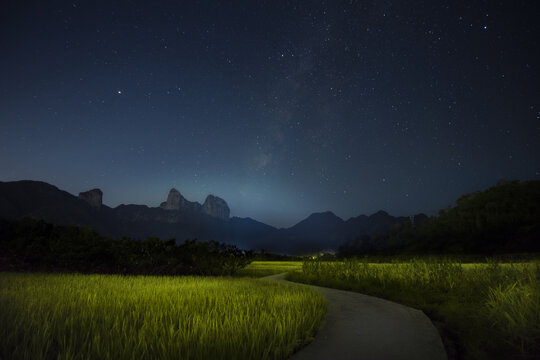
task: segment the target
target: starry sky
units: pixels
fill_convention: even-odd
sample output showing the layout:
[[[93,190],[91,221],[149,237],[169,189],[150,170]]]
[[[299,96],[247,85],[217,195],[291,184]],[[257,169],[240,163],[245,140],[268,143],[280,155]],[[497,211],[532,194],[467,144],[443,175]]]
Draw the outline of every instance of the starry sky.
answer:
[[[311,1],[10,1],[3,3],[0,21],[0,181],[28,179],[47,181],[73,194],[99,186],[104,192],[104,204],[136,203],[157,206],[174,186],[189,200],[202,202],[210,192],[227,200],[233,216],[250,217],[277,226],[290,226],[314,212],[330,210],[345,219],[383,209],[396,216],[422,212],[433,214],[453,203],[461,194],[487,188],[501,179],[540,179],[540,65],[538,6],[537,1],[389,1],[385,0]]]

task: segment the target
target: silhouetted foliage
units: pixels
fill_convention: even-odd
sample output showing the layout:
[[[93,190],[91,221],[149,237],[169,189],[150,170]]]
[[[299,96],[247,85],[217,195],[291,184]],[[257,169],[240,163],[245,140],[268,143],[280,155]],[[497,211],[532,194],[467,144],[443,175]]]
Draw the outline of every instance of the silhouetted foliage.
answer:
[[[205,275],[231,275],[252,261],[252,252],[244,252],[233,246],[212,241],[204,242],[188,240],[178,245],[174,239],[163,241],[152,236],[144,240],[138,240],[125,237],[120,240],[114,240],[101,236],[89,228],[73,226],[58,226],[39,220],[25,218],[19,221],[11,221],[0,219],[0,270],[17,271],[64,271],[90,273],[104,273],[170,275],[186,274]]]
[[[290,255],[282,254],[278,254],[266,252],[267,251],[263,249],[253,253],[253,261],[303,261],[306,257]]]
[[[492,254],[530,252],[540,252],[540,181],[510,182],[500,181],[497,185],[486,190],[464,195],[459,198],[454,207],[439,211],[439,216],[433,217],[414,225],[409,222],[396,223],[388,232],[370,237],[362,237],[341,245],[339,256],[355,256],[363,254],[396,254],[400,253],[437,254]]]

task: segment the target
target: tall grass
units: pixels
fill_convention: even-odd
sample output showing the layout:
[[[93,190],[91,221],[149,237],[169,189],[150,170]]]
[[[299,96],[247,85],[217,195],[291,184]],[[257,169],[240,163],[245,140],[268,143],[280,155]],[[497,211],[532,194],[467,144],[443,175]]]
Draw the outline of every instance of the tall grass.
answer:
[[[500,285],[489,289],[488,299],[486,303],[488,313],[486,314],[494,326],[501,334],[501,338],[508,344],[513,347],[522,354],[535,353],[540,358],[540,293],[537,279],[533,282],[524,282],[518,281],[510,285]]]
[[[284,359],[313,336],[325,313],[325,300],[315,290],[252,279],[185,277],[123,276],[97,275],[0,273],[0,359]]]
[[[236,275],[238,276],[261,277],[282,273],[284,272],[297,271],[302,270],[303,262],[299,261],[253,261],[244,268],[237,271]]]
[[[382,297],[421,309],[434,319],[443,322],[446,334],[458,342],[458,355],[473,359],[540,358],[540,264],[536,262],[503,264],[493,261],[482,264],[466,264],[438,259],[417,259],[408,262],[375,264],[360,260],[348,260],[341,262],[308,261],[303,264],[303,271],[289,274],[291,280],[356,291]]]

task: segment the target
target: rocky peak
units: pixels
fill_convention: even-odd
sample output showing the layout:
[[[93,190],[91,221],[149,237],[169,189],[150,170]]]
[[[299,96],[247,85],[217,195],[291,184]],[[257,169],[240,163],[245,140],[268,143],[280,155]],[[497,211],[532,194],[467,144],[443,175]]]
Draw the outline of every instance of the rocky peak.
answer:
[[[224,219],[228,219],[230,214],[230,210],[226,202],[222,199],[213,195],[208,195],[202,207],[202,212],[208,215],[219,218]]]
[[[179,210],[181,206],[181,205],[185,200],[185,198],[181,195],[179,191],[174,188],[172,188],[169,192],[166,202],[161,203],[160,207],[166,210]]]
[[[87,202],[91,206],[95,208],[97,208],[101,207],[102,203],[102,198],[103,194],[101,190],[96,188],[88,191],[79,193],[79,198]]]
[[[230,210],[226,202],[220,198],[212,195],[208,195],[203,205],[197,202],[191,202],[187,200],[181,195],[179,191],[173,188],[169,193],[166,202],[161,203],[160,208],[167,210],[173,210],[195,214],[201,212],[210,216],[224,219],[228,219],[230,214]]]
[[[182,196],[179,191],[174,188],[172,188],[168,194],[167,201],[160,204],[160,208],[167,210],[172,210],[193,213],[199,212],[201,208],[201,204],[197,202],[193,202],[189,201]]]

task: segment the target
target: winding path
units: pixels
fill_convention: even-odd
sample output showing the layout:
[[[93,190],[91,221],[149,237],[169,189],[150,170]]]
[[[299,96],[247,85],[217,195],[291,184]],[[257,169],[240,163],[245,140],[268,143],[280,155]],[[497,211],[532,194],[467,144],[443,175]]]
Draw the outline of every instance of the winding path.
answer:
[[[378,360],[407,359],[446,360],[447,356],[438,332],[428,317],[421,311],[403,305],[378,298],[353,292],[313,286],[325,296],[328,302],[328,313],[324,324],[317,334],[313,342],[293,355],[290,360],[301,360],[305,359],[314,360],[335,360],[357,359]],[[270,281],[289,282],[284,279],[285,273],[262,278]]]

